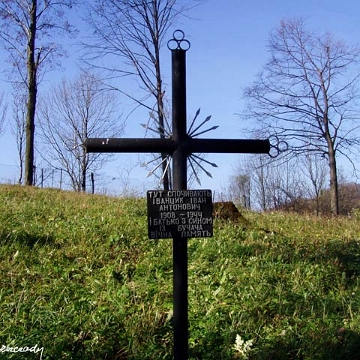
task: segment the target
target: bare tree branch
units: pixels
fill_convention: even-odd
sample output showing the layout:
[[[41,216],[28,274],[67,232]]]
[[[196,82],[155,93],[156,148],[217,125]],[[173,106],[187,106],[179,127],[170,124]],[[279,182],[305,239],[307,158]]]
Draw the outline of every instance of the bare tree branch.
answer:
[[[59,1],[47,0],[30,0],[26,1],[10,0],[2,0],[0,3],[0,18],[2,22],[0,30],[0,40],[9,56],[12,67],[18,78],[17,85],[22,84],[27,90],[26,140],[25,161],[25,182],[28,186],[33,184],[34,158],[35,120],[37,92],[41,77],[46,71],[46,66],[56,66],[60,57],[64,52],[59,45],[53,42],[54,35],[59,31],[63,31],[69,34],[75,33],[68,22],[64,20],[64,9],[68,9],[76,4],[77,0],[63,0]]]
[[[245,97],[250,101],[245,115],[258,121],[258,129],[267,134],[275,132],[281,139],[287,141],[291,152],[297,154],[312,153],[326,156],[329,162],[330,179],[332,198],[332,213],[339,214],[338,199],[336,161],[336,156],[341,148],[343,153],[352,146],[359,144],[359,137],[357,119],[359,113],[355,103],[358,96],[359,75],[355,68],[359,61],[360,49],[337,40],[330,34],[319,35],[306,29],[305,23],[302,19],[282,20],[279,28],[272,32],[269,42],[269,49],[271,53],[271,58],[252,85],[245,90]]]
[[[90,41],[85,45],[88,50],[85,59],[90,65],[95,66],[107,71],[111,77],[124,76],[130,76],[138,82],[140,90],[140,95],[132,96],[125,90],[118,90],[134,100],[137,106],[139,105],[151,111],[155,120],[155,125],[159,130],[160,137],[165,137],[165,126],[167,122],[164,95],[166,90],[163,81],[161,63],[161,50],[166,38],[169,28],[187,11],[200,1],[175,0],[97,0],[89,12],[87,19],[93,30],[93,34]],[[168,189],[170,185],[169,177],[164,176],[164,189]],[[166,171],[166,154],[162,154],[163,167],[162,172]],[[143,96],[144,93],[150,96]]]
[[[64,80],[60,85],[53,87],[48,96],[42,101],[40,106],[42,137],[46,150],[44,158],[52,167],[63,169],[70,179],[73,189],[77,191],[86,191],[86,177],[89,172],[97,173],[112,156],[101,154],[87,154],[84,144],[87,137],[100,137],[106,134],[110,137],[120,136],[123,130],[124,123],[120,120],[118,103],[114,92],[103,88],[102,83],[99,78],[89,72],[82,72],[78,78],[71,82]]]

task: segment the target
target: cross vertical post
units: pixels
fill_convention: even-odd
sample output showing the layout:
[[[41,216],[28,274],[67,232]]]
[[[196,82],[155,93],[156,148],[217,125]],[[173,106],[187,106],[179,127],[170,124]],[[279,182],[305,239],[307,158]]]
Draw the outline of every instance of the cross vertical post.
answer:
[[[194,137],[212,129],[199,132],[187,130],[186,117],[186,51],[190,48],[190,44],[184,37],[184,33],[180,30],[175,30],[173,39],[168,42],[168,47],[172,53],[172,135],[167,138],[148,139],[130,138],[125,139],[109,138],[87,138],[84,144],[88,153],[161,153],[173,157],[173,191],[187,191],[187,159],[197,153],[240,153],[269,154],[271,148],[275,149],[276,154],[287,149],[281,150],[278,141],[276,146],[270,145],[270,140],[228,139],[199,139]],[[188,360],[188,256],[187,251],[188,237],[203,237],[206,231],[201,232],[203,236],[195,235],[185,231],[183,236],[181,230],[160,230],[162,237],[172,237],[173,241],[173,294],[174,360]],[[149,238],[159,238],[157,235],[153,237],[149,235]],[[212,236],[212,230],[207,236]],[[203,123],[195,129],[200,128]]]
[[[174,190],[187,190],[187,152],[184,146],[187,140],[186,117],[186,51],[181,49],[175,48],[172,53],[172,134],[176,147],[173,153],[173,184]],[[173,298],[174,346],[174,360],[184,360],[188,359],[188,264],[187,249],[188,239],[174,235],[173,240]]]

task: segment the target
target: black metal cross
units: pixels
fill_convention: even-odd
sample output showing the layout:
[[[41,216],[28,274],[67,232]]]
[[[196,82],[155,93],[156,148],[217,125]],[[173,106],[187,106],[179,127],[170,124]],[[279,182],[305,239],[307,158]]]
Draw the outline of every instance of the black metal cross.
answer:
[[[175,30],[173,39],[169,41],[168,46],[172,53],[172,132],[171,137],[167,138],[146,139],[134,138],[121,139],[113,138],[88,138],[85,144],[87,152],[98,153],[165,153],[173,157],[173,190],[187,190],[187,158],[194,153],[270,153],[270,140],[218,139],[194,139],[187,133],[186,114],[186,51],[190,48],[190,43],[184,39],[184,33],[179,30]],[[174,360],[188,360],[188,276],[187,239],[174,236],[173,241],[173,310],[174,332]]]

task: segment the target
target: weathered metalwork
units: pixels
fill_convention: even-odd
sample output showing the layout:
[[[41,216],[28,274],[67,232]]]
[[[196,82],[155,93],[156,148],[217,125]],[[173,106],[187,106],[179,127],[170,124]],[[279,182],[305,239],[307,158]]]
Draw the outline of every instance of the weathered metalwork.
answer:
[[[171,238],[177,237],[180,238],[197,238],[212,237],[213,233],[213,213],[212,192],[210,189],[200,190],[153,190],[147,191],[148,234],[150,239]]]
[[[228,139],[203,139],[191,138],[186,134],[176,141],[174,137],[161,139],[159,138],[146,138],[142,139],[136,138],[126,138],[122,139],[114,138],[93,138],[87,139],[85,143],[88,152],[109,153],[147,153],[151,152],[155,153],[164,152],[173,156],[174,151],[178,148],[181,140],[181,149],[187,156],[193,153],[250,153],[259,154],[268,153],[273,146],[271,146],[269,140]]]
[[[186,52],[190,47],[190,42],[184,38],[184,34],[180,29],[173,33],[173,38],[167,44],[172,53],[172,132],[168,138],[148,139],[116,139],[112,138],[94,139],[87,139],[85,145],[88,152],[110,153],[136,152],[147,153],[166,153],[173,158],[173,190],[187,190],[187,158],[191,159],[199,165],[197,158],[211,165],[216,165],[199,157],[194,153],[269,153],[271,146],[269,140],[215,139],[198,139],[193,137],[216,128],[216,126],[199,132],[200,127],[211,118],[207,117],[203,123],[193,129],[194,122],[200,111],[198,111],[188,131],[186,127]],[[188,360],[188,267],[187,248],[188,238],[175,235],[173,239],[173,292],[174,356],[175,360]],[[205,169],[199,166],[208,174]],[[149,128],[149,130],[157,131]]]

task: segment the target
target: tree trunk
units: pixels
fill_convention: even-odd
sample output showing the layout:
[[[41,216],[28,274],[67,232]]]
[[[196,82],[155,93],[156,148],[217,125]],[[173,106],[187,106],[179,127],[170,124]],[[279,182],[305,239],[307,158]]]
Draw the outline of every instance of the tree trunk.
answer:
[[[32,4],[33,6],[31,10],[31,21],[29,29],[29,36],[27,53],[28,63],[27,61],[28,83],[28,97],[27,106],[26,129],[26,137],[25,160],[25,184],[30,186],[34,184],[34,145],[35,123],[35,115],[37,92],[37,65],[35,59],[35,49],[36,27],[37,0],[33,0]]]
[[[81,165],[81,190],[82,192],[86,192],[86,177],[87,173],[86,160],[84,159],[83,163]]]
[[[31,186],[34,182],[34,143],[35,125],[34,118],[35,120],[36,87],[36,83],[35,86],[31,85],[29,87],[29,94],[27,106],[26,132],[26,138],[25,161],[25,184]]]
[[[334,216],[339,215],[338,191],[337,169],[336,165],[336,161],[335,152],[333,148],[334,147],[329,147],[329,158],[330,180],[330,196],[331,212]]]
[[[330,207],[332,215],[336,216],[339,215],[338,191],[337,169],[336,164],[336,159],[334,145],[334,141],[330,135],[329,126],[328,111],[326,111],[324,115],[324,120],[325,139],[327,143],[328,152],[328,156],[330,175]],[[326,109],[328,109],[328,105],[326,101]]]
[[[92,189],[91,193],[94,194],[95,190],[94,178],[94,174],[92,171],[91,176],[91,189]]]
[[[19,155],[19,173],[18,184],[21,185],[23,180],[23,172],[24,166],[23,159],[24,161],[23,152],[23,141],[21,138],[19,141],[19,151],[18,149]]]

